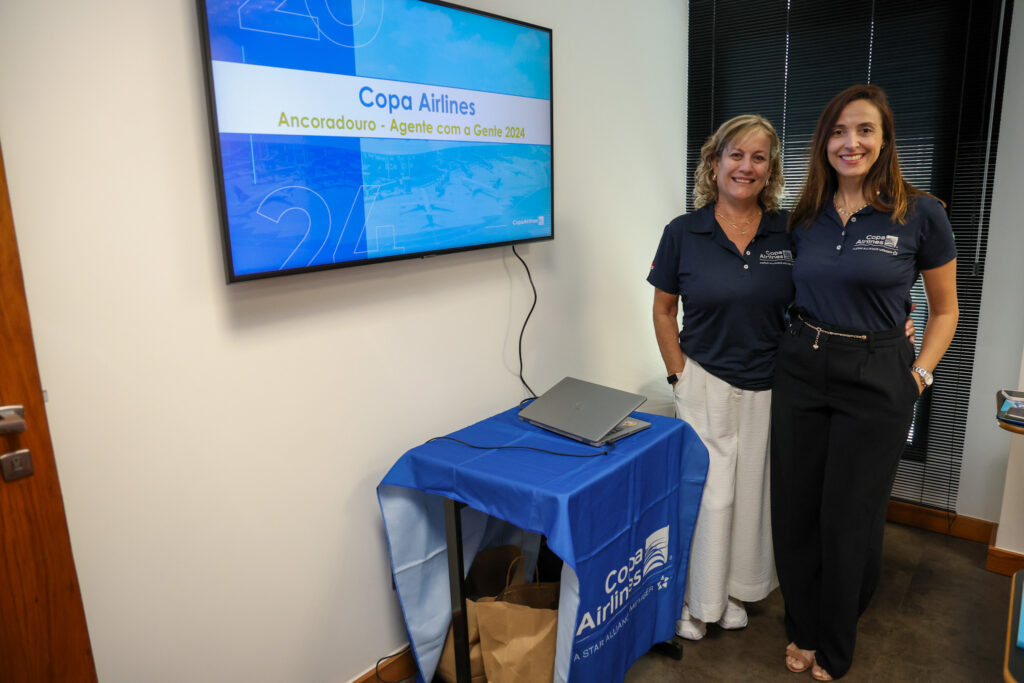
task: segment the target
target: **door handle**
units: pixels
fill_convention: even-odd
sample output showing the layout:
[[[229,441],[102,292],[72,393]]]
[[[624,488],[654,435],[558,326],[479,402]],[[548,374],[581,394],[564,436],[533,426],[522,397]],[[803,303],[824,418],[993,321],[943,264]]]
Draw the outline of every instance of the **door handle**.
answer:
[[[24,408],[20,405],[0,406],[0,435],[5,434],[15,434],[27,431],[24,417]]]

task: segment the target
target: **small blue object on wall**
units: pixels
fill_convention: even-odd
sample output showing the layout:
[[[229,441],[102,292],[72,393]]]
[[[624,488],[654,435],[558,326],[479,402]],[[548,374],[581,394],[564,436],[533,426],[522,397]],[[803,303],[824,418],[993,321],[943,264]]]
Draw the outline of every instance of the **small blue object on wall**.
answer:
[[[1020,612],[1018,612],[1018,624],[1017,643],[1017,647],[1024,650],[1024,619],[1021,618]]]

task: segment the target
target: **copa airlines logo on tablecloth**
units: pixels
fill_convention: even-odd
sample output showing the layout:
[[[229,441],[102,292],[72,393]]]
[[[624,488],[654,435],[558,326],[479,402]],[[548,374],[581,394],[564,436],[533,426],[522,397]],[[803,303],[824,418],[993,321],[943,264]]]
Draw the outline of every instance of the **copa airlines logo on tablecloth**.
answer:
[[[576,633],[578,637],[608,621],[627,605],[632,609],[655,590],[665,590],[671,581],[667,575],[659,576],[657,582],[649,586],[637,597],[638,589],[645,584],[648,577],[657,573],[668,564],[669,558],[668,552],[670,527],[666,526],[647,536],[644,546],[638,548],[619,567],[611,569],[605,576],[604,589],[608,601],[582,613]]]
[[[853,251],[874,251],[892,255],[898,255],[898,243],[899,237],[894,235],[866,235],[865,237],[858,239],[852,248]]]
[[[644,558],[644,563],[643,576],[645,577],[651,572],[659,569],[667,563],[668,557],[669,526],[665,526],[652,534],[646,540]]]

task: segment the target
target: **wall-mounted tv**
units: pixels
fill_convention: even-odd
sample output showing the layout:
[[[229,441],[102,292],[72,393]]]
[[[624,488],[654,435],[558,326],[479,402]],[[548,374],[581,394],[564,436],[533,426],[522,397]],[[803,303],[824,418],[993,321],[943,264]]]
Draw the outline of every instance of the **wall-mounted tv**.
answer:
[[[228,282],[553,238],[551,30],[440,2],[421,0],[198,0]]]

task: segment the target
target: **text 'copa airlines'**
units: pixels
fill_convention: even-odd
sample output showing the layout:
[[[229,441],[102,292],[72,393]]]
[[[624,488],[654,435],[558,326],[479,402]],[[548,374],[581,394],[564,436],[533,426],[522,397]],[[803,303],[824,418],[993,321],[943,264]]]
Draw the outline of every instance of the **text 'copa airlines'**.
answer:
[[[412,95],[400,95],[392,93],[376,92],[369,86],[364,86],[359,91],[359,101],[364,107],[371,108],[387,109],[389,114],[399,109],[408,111],[412,111],[414,107]],[[438,96],[432,93],[428,94],[424,92],[419,99],[418,111],[427,111],[435,113],[468,115],[472,116],[476,114],[475,103],[457,100],[450,97],[446,94]]]

